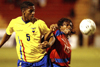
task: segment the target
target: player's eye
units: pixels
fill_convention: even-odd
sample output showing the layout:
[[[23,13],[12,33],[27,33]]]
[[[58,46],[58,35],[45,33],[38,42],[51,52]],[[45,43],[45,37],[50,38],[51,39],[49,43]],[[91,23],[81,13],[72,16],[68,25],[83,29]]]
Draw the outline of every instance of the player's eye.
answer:
[[[70,25],[71,27],[73,26],[71,25]]]
[[[30,10],[30,13],[34,12],[32,11],[34,10]]]
[[[34,10],[30,10],[30,13],[34,12]]]
[[[70,24],[66,24],[66,26],[72,26]]]

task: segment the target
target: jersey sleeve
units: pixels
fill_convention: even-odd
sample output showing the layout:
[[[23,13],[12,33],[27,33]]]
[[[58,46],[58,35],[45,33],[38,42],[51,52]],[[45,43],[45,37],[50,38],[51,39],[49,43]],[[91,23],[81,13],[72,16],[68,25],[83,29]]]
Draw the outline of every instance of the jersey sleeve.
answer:
[[[42,34],[44,35],[45,34],[50,30],[44,21],[41,20],[40,25],[39,23],[39,27],[40,29]]]
[[[9,36],[10,35],[14,32],[13,27],[13,20],[11,20],[6,30],[6,32]]]

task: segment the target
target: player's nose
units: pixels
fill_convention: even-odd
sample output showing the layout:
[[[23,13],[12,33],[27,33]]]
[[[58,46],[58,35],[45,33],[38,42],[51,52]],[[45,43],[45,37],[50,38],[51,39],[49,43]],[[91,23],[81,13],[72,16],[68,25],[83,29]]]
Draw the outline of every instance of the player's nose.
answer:
[[[33,15],[36,13],[33,11],[32,14]]]
[[[73,28],[70,26],[67,27],[71,30]]]

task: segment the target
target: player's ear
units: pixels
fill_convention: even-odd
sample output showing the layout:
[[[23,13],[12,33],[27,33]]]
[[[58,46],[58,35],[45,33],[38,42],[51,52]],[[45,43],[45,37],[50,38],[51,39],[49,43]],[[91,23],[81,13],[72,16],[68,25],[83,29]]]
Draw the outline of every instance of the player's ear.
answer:
[[[25,14],[25,10],[23,8],[22,13]]]

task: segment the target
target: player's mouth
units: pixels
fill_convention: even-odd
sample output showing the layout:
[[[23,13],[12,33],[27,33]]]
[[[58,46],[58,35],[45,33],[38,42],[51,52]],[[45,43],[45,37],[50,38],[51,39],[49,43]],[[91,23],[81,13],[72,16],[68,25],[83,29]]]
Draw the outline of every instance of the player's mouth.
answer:
[[[71,31],[71,29],[68,29],[68,28],[62,31],[66,34],[69,34]]]
[[[34,19],[34,16],[31,16],[31,19]]]
[[[71,31],[71,29],[70,29],[66,29],[64,30]]]

